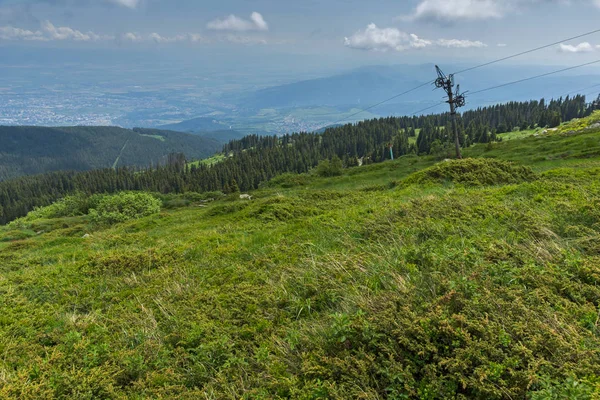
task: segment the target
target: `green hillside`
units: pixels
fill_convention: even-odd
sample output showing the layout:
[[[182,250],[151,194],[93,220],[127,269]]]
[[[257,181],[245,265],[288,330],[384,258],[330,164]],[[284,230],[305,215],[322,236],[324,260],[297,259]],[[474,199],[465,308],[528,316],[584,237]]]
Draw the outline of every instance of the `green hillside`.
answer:
[[[110,225],[105,218],[128,214],[106,195],[86,199],[75,197],[0,228],[0,398],[17,399],[61,398],[352,399],[588,399],[600,396],[600,130],[578,120],[551,133],[517,137],[497,143],[477,144],[465,150],[465,161],[438,161],[437,157],[408,155],[393,161],[343,169],[340,176],[322,177],[315,172],[281,175],[252,193],[253,200],[240,200],[238,194],[160,195],[162,210],[149,216]],[[137,202],[133,195],[120,195],[128,207]]]
[[[0,181],[26,175],[38,174],[58,170],[77,170],[77,171],[120,166],[147,166],[163,161],[169,153],[180,152],[191,158],[197,159],[207,157],[220,150],[221,146],[216,140],[175,132],[158,130],[140,129],[131,130],[114,127],[67,127],[59,128],[37,127],[16,127],[0,126]]]

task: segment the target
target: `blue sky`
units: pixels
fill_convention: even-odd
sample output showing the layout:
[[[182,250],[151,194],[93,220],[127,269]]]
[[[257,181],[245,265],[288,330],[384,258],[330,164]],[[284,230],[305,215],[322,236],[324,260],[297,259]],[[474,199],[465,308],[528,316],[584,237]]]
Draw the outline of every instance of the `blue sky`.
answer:
[[[591,30],[600,28],[600,0],[320,0],[218,0],[0,0],[0,46],[21,46],[33,52],[37,49],[57,47],[79,49],[124,49],[173,52],[191,55],[228,54],[228,62],[253,55],[268,62],[273,57],[291,55],[318,58],[324,65],[339,66],[345,64],[352,66],[371,64],[430,62],[442,58],[454,63],[497,58]],[[517,60],[524,63],[559,64],[576,64],[600,58],[600,33]],[[295,63],[296,57],[290,57],[290,66]]]

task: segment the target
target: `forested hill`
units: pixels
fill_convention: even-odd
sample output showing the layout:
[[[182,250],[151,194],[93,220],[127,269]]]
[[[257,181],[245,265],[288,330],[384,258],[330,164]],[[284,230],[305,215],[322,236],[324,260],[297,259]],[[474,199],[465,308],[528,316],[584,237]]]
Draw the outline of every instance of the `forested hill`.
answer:
[[[137,166],[144,167],[164,161],[167,155],[174,152],[183,153],[189,158],[205,158],[219,150],[221,146],[216,140],[172,131],[140,129],[129,130],[116,127],[62,127],[58,128],[25,126],[21,127],[0,126],[0,181],[21,176],[61,170],[73,170],[80,171],[118,166]]]

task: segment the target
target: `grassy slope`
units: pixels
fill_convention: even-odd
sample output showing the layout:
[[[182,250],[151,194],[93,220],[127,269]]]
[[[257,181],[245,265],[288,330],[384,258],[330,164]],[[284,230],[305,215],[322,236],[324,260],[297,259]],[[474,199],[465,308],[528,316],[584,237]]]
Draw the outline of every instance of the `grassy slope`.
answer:
[[[524,398],[527,393],[545,398],[560,390],[567,398],[586,397],[600,371],[598,308],[600,300],[600,249],[596,243],[600,229],[600,132],[568,136],[517,139],[489,146],[475,146],[466,152],[469,156],[503,158],[531,166],[541,177],[536,181],[503,186],[460,186],[447,182],[422,186],[404,186],[401,180],[435,162],[429,158],[406,157],[392,162],[353,169],[336,178],[298,177],[299,186],[285,188],[276,185],[257,191],[251,203],[233,199],[212,203],[207,208],[189,207],[105,229],[94,227],[81,217],[37,222],[26,229],[0,229],[0,398],[277,398],[445,398]]]

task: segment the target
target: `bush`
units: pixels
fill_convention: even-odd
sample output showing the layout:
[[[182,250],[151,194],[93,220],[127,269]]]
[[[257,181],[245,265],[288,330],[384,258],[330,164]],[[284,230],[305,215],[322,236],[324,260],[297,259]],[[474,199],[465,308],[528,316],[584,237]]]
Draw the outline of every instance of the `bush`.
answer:
[[[469,186],[478,186],[510,184],[532,181],[536,179],[536,175],[529,167],[519,166],[509,162],[492,159],[465,159],[463,160],[451,160],[439,163],[431,167],[416,173],[408,177],[403,183],[408,184],[441,183],[452,182]]]
[[[330,160],[324,160],[320,162],[316,168],[316,172],[318,176],[323,177],[329,177],[338,176],[342,175],[343,164],[340,158],[335,156]]]
[[[260,185],[259,187],[273,187],[290,188],[294,187],[307,185],[309,182],[308,176],[303,174],[289,173],[285,173],[276,177],[271,180]]]
[[[108,196],[104,196],[98,203],[97,208],[89,210],[89,214],[94,222],[110,224],[118,223],[140,218],[158,213],[161,207],[161,201],[147,193],[139,192],[123,192],[116,195]]]
[[[77,194],[67,196],[59,200],[48,206],[43,207],[39,207],[30,212],[24,217],[11,222],[9,225],[14,228],[29,226],[29,223],[39,220],[46,219],[52,219],[66,217],[71,217],[87,215],[90,209],[96,207],[103,195],[97,195],[89,196],[83,193],[75,193]]]

